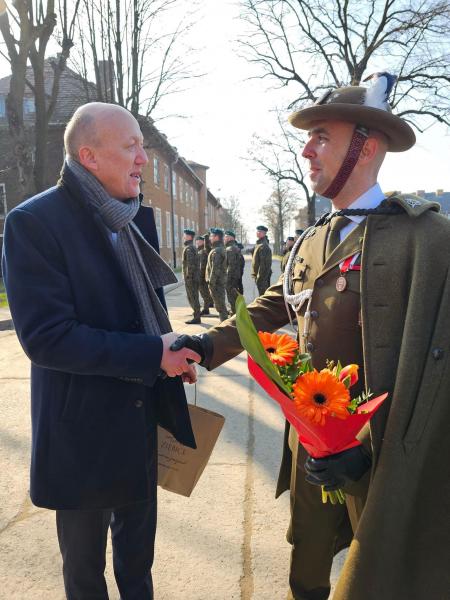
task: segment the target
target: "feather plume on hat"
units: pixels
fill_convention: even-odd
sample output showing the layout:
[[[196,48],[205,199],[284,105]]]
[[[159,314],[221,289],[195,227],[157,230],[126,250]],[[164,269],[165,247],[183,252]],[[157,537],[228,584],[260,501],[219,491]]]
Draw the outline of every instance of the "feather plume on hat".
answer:
[[[371,75],[363,81],[371,81],[372,85],[367,90],[365,95],[364,106],[390,111],[390,107],[388,103],[389,96],[398,77],[387,72],[379,72]]]

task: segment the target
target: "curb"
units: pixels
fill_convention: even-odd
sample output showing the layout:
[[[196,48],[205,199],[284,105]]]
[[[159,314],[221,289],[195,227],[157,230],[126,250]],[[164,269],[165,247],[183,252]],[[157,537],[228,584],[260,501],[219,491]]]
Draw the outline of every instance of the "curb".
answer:
[[[7,319],[3,320],[0,320],[0,331],[14,330],[14,327],[12,319]]]

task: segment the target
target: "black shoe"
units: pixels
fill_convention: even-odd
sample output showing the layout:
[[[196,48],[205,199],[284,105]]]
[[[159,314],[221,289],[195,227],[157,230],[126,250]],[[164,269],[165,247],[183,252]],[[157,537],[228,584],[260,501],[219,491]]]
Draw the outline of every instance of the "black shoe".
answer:
[[[202,316],[211,314],[210,313],[209,308],[205,308],[201,310],[200,315]]]
[[[199,318],[193,318],[193,319],[185,321],[186,324],[201,324],[201,319]]]

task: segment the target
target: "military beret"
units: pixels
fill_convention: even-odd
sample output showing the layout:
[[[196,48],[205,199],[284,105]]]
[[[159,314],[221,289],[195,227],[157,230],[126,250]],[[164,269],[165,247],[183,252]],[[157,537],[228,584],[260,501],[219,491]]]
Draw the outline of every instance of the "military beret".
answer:
[[[191,229],[186,228],[183,230],[184,234],[195,236],[195,231]]]
[[[242,243],[239,243],[237,244],[240,250],[243,250],[244,248],[244,247]]]
[[[295,232],[296,235],[299,236],[303,234],[304,232],[304,230],[302,229],[296,229]]]
[[[235,238],[236,236],[234,231],[230,230],[226,230],[224,231],[224,235],[226,235],[231,236]]]
[[[223,236],[223,230],[219,228],[210,228],[210,234],[212,235],[216,235]]]
[[[286,241],[294,241],[294,237],[292,236],[288,236],[286,239]]]
[[[204,241],[204,240],[203,236],[199,235],[195,236],[195,241],[201,240]]]
[[[267,227],[263,225],[260,225],[256,227],[256,230],[261,231],[267,232],[268,230],[268,228]]]

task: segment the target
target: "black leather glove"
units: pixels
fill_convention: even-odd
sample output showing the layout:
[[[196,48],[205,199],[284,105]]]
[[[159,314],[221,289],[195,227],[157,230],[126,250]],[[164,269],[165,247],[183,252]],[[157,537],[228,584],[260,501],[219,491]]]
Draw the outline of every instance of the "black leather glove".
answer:
[[[331,491],[336,490],[345,486],[346,482],[350,481],[354,482],[358,481],[371,466],[371,458],[362,445],[329,456],[324,458],[316,459],[309,456],[305,463],[305,469],[307,473],[306,480],[315,485],[324,486],[325,491]]]
[[[210,338],[207,334],[195,335],[191,336],[183,334],[175,340],[170,347],[170,350],[174,351],[178,351],[185,347],[194,351],[201,356],[201,360],[200,365],[208,369],[213,353],[213,344]],[[188,358],[189,363],[195,362],[189,359]]]

